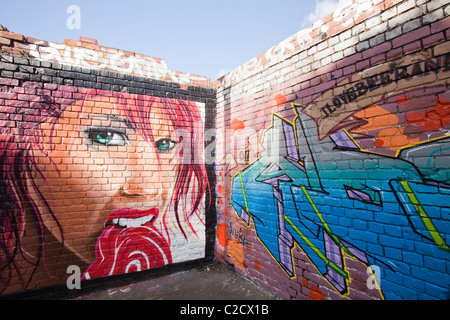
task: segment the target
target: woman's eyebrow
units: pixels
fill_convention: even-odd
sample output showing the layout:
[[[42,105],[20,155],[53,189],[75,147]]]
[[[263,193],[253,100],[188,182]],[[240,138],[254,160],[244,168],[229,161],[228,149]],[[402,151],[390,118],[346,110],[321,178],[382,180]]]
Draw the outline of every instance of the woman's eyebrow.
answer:
[[[116,115],[88,115],[87,118],[105,119],[116,122],[123,123],[129,128],[135,130],[134,126],[132,124],[127,118],[115,116]]]

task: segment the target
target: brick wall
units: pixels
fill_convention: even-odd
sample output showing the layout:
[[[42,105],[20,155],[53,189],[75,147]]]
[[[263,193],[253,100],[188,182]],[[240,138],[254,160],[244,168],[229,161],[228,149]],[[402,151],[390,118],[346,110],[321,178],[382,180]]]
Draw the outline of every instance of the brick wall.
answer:
[[[162,67],[163,61],[98,46],[96,40],[83,38],[78,41],[66,40],[64,44],[56,45],[29,38],[5,30],[0,33],[2,48],[0,67],[0,142],[2,153],[0,164],[1,211],[0,290],[3,295],[54,286],[71,289],[83,286],[78,280],[96,279],[184,263],[204,263],[212,260],[214,247],[215,195],[210,189],[215,180],[213,165],[204,161],[204,147],[209,141],[204,136],[215,130],[215,93],[206,78],[174,72]],[[123,66],[113,63],[114,55],[126,55],[121,60]],[[93,54],[111,58],[94,63]]]
[[[217,227],[216,260],[234,265],[239,273],[286,299],[445,299],[449,297],[450,280],[449,223],[450,184],[449,179],[449,118],[450,94],[448,86],[450,71],[449,59],[450,3],[445,1],[406,0],[351,0],[335,12],[278,44],[216,81],[217,95]]]
[[[1,294],[6,294],[58,285],[73,284],[77,269],[85,280],[170,265],[215,260],[234,265],[235,271],[285,299],[447,299],[450,285],[449,218],[449,54],[450,3],[446,1],[406,0],[352,0],[321,20],[280,43],[211,84],[208,78],[169,70],[164,60],[100,45],[93,39],[66,40],[60,44],[32,38],[4,30],[0,31],[1,59],[0,63],[1,179]]]

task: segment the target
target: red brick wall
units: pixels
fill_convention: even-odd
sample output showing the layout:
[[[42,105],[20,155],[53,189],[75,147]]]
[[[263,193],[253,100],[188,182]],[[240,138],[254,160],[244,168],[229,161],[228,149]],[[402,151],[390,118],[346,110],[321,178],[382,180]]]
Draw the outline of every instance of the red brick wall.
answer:
[[[212,258],[235,267],[235,271],[285,299],[446,299],[449,295],[449,165],[449,49],[450,7],[448,1],[406,0],[352,0],[319,21],[278,44],[224,76],[212,85],[206,77],[171,71],[162,59],[102,46],[93,39],[66,40],[61,45],[0,30],[0,120],[2,124],[2,218],[1,290],[5,294],[66,283],[70,266],[78,266],[84,275],[105,277],[98,249],[110,250],[105,232],[117,239],[117,231],[108,224],[90,233],[98,207],[107,202],[110,213],[118,211],[107,200],[115,185],[118,197],[136,199],[138,186],[125,182],[130,178],[160,184],[154,195],[179,200],[181,206],[200,199],[210,206],[180,220],[173,206],[167,211],[168,223],[156,230],[163,235],[153,237],[161,250],[153,252],[153,268],[167,263]],[[171,168],[139,170],[137,176],[122,168],[127,163],[142,169],[156,163],[145,156],[159,150],[161,160],[172,150],[170,140],[149,140],[154,148],[148,149],[144,127],[166,136],[169,132],[172,122],[189,137],[205,143],[205,163],[179,171],[196,181],[189,187],[180,185]],[[184,115],[187,108],[202,117],[203,130],[195,119],[174,120],[167,101]],[[136,259],[123,266],[133,272],[146,261]],[[137,143],[130,154],[119,149],[131,141]],[[121,222],[129,227],[137,221],[135,216]],[[141,235],[125,233],[134,244]],[[82,119],[85,111],[102,116]],[[211,195],[205,190],[207,181],[214,190]],[[199,245],[185,244],[186,237]],[[145,113],[153,105],[154,116]],[[100,150],[109,144],[113,151]]]
[[[211,164],[204,161],[204,132],[214,129],[215,93],[206,78],[178,73],[169,70],[162,60],[99,46],[95,40],[81,37],[79,41],[67,41],[62,45],[50,44],[1,30],[0,85],[0,211],[0,292],[4,295],[55,286],[55,290],[81,289],[89,280],[147,270],[157,273],[160,267],[181,263],[202,264],[212,259],[214,226],[214,195],[210,189],[214,182],[214,172]],[[65,49],[78,55],[60,55]],[[123,65],[113,63],[121,56]],[[107,59],[93,59],[104,55]]]
[[[289,38],[234,70],[214,83],[217,87],[218,179],[216,190],[218,199],[216,260],[233,264],[238,272],[286,299],[448,299],[449,242],[448,205],[449,201],[448,140],[450,94],[448,90],[450,7],[448,1],[394,1],[368,0],[349,2],[335,12]]]

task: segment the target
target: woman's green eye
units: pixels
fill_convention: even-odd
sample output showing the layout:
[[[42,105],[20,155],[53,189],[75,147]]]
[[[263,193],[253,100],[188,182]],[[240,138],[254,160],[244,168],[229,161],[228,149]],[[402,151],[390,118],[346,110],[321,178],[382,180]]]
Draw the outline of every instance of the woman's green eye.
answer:
[[[96,145],[111,146],[123,146],[127,145],[128,138],[125,132],[117,129],[107,128],[89,128],[86,132],[92,144]]]
[[[107,144],[111,141],[113,134],[111,132],[108,132],[104,133],[98,133],[96,137],[96,141],[97,141],[102,144]]]
[[[176,145],[177,144],[173,141],[169,139],[161,139],[155,142],[155,143],[158,150],[161,153],[167,152],[173,149]]]

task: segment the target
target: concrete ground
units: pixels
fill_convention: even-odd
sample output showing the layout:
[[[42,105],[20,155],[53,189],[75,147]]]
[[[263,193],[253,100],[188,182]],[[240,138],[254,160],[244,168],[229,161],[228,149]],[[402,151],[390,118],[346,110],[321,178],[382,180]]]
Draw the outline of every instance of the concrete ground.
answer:
[[[147,280],[119,287],[101,290],[71,298],[71,300],[280,300],[275,295],[269,292],[252,282],[243,278],[222,264],[217,263],[201,268],[196,268],[178,272]]]

